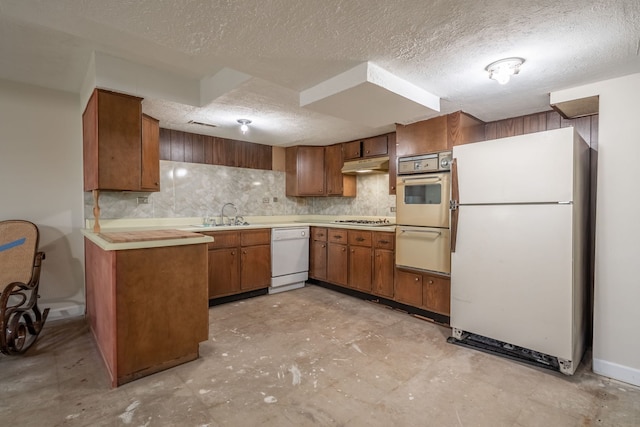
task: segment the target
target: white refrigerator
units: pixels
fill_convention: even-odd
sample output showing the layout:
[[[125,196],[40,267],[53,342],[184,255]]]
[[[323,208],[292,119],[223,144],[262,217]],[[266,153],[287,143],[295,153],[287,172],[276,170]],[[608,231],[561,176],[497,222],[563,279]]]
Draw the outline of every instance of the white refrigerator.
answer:
[[[589,148],[571,127],[537,133],[488,141],[454,147],[453,193],[457,207],[452,212],[451,301],[450,323],[453,330],[453,338],[459,340],[476,335],[498,341],[503,349],[518,347],[526,353],[541,353],[557,361],[557,369],[569,376],[574,373],[584,352],[587,307],[586,302],[588,171]]]

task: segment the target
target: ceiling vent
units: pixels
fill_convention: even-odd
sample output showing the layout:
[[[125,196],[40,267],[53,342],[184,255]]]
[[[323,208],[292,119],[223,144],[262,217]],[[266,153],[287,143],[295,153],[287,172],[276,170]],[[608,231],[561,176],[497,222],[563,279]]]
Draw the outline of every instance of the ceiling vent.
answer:
[[[190,120],[189,119],[188,124],[192,124],[197,125],[210,127],[215,128],[218,126],[214,124],[200,122],[192,120]]]

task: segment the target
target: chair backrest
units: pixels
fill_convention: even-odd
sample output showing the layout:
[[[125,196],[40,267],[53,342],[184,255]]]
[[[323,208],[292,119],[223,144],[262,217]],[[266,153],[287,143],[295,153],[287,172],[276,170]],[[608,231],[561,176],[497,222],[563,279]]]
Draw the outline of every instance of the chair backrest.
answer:
[[[14,282],[21,282],[29,285],[32,275],[34,262],[38,247],[39,233],[37,226],[29,221],[17,220],[9,220],[5,221],[0,221],[0,292],[8,284]]]

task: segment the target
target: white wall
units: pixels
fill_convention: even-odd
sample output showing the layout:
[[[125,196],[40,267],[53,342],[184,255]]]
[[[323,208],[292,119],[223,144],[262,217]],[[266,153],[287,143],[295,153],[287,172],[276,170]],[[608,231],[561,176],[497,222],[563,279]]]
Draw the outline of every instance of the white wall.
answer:
[[[82,315],[84,311],[83,239],[80,230],[83,226],[82,149],[82,127],[79,95],[36,87],[0,79],[0,220],[11,219],[25,219],[34,222],[40,229],[40,249],[46,253],[41,275],[39,304],[42,308],[51,307],[49,319]]]
[[[595,264],[593,363],[594,372],[640,386],[640,340],[637,335],[640,324],[640,223],[640,194],[635,187],[640,180],[640,98],[640,73],[624,77],[561,91],[555,95],[556,100],[569,100],[599,94],[599,129]]]

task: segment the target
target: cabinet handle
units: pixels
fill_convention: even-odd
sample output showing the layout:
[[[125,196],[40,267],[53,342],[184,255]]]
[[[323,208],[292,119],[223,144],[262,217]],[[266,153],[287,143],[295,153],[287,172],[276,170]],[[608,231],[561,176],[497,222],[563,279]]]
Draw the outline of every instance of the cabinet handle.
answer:
[[[433,280],[429,280],[428,282],[429,284],[433,284]]]
[[[324,248],[327,246],[323,244],[321,247]]]
[[[235,251],[232,251],[231,254],[233,256],[235,256]]]
[[[242,251],[242,254],[245,255],[248,253],[246,251]]]
[[[338,240],[342,238],[342,236],[338,235],[333,237],[335,238],[333,239],[338,239]]]
[[[359,242],[361,242],[365,240],[365,239],[361,237],[357,237],[355,240]]]
[[[389,241],[385,240],[381,240],[378,242],[382,244],[386,244],[390,243]]]
[[[418,277],[415,277],[415,280],[416,282],[420,280],[419,279]]]
[[[342,251],[345,252],[346,250],[346,248],[342,248]]]

